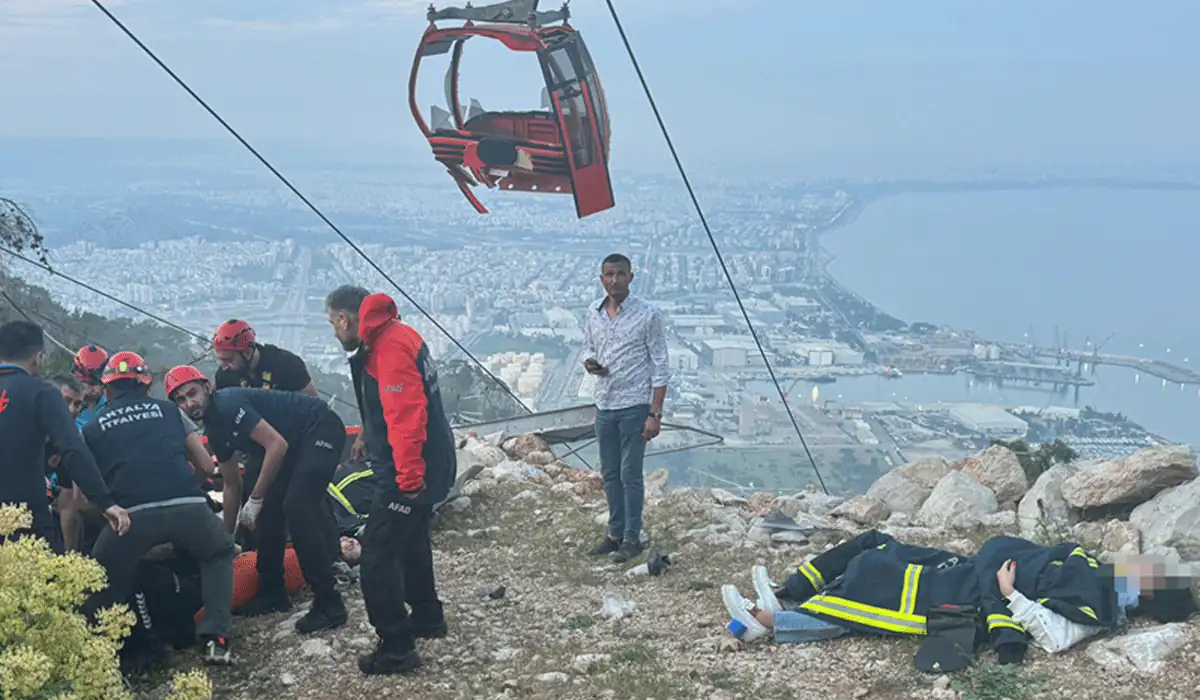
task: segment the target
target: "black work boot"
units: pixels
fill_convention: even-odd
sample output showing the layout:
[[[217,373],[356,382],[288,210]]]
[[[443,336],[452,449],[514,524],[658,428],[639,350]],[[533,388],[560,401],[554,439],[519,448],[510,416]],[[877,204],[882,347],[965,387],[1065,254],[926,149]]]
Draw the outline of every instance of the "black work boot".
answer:
[[[331,595],[318,597],[313,603],[310,609],[295,625],[296,631],[301,634],[310,634],[321,630],[338,628],[344,625],[348,619],[348,614],[340,595],[335,589]]]
[[[391,643],[387,640],[381,640],[374,652],[358,657],[358,665],[361,672],[367,675],[382,675],[405,674],[415,671],[422,665],[422,661],[410,642],[406,644],[400,643]]]
[[[292,607],[290,599],[283,590],[260,590],[250,601],[233,609],[231,614],[241,617],[255,617],[280,612],[289,612]]]
[[[626,540],[620,544],[618,549],[611,555],[611,561],[618,564],[627,562],[642,554],[643,549],[642,544]]]
[[[588,556],[600,556],[617,552],[620,546],[620,540],[618,539],[606,536],[602,542],[588,551]]]

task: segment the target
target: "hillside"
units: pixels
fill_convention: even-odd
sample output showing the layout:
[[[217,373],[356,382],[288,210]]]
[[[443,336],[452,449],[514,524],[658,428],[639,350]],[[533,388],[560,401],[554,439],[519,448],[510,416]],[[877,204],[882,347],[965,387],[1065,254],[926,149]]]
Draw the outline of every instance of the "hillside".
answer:
[[[963,700],[1194,698],[1200,685],[1200,639],[1195,621],[1170,626],[1141,622],[1052,657],[1032,648],[1023,667],[996,667],[993,653],[984,653],[971,670],[949,677],[928,677],[913,670],[916,640],[857,637],[809,645],[741,644],[727,635],[719,585],[732,582],[748,593],[750,566],[763,562],[778,581],[808,557],[874,524],[903,540],[968,553],[993,534],[1023,532],[1036,539],[1078,541],[1102,559],[1141,549],[1175,557],[1200,552],[1186,524],[1200,502],[1195,455],[1180,448],[1153,448],[1126,460],[1050,469],[1030,487],[1014,454],[999,446],[953,465],[934,458],[900,467],[848,502],[810,491],[784,498],[760,493],[747,500],[722,491],[668,490],[661,471],[648,480],[647,526],[658,550],[670,554],[671,566],[655,579],[582,554],[601,533],[605,509],[599,476],[558,463],[539,439],[527,436],[506,440],[463,436],[459,473],[478,463],[484,469],[441,518],[434,537],[436,565],[450,628],[448,638],[418,642],[426,666],[412,678],[363,678],[353,659],[374,644],[356,585],[347,590],[352,619],[344,629],[302,640],[289,627],[301,612],[237,624],[239,666],[211,673],[219,698],[289,697],[311,700],[362,697],[467,698],[697,698],[712,700],[953,698]],[[1139,505],[1126,520],[1079,521],[1106,501]],[[773,529],[759,517],[776,510],[817,531],[811,537]],[[143,697],[161,697],[161,687]]]

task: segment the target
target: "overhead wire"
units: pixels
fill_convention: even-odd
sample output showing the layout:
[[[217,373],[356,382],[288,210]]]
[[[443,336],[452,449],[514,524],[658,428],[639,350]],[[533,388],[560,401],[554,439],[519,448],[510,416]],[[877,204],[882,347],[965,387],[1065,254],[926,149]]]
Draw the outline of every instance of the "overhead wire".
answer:
[[[516,395],[508,385],[497,377],[456,338],[447,330],[358,245],[351,239],[287,178],[181,78],[152,50],[99,0],[90,1],[100,11],[145,54],[153,61],[198,104],[266,168],[329,228],[349,246],[423,316],[528,414],[532,414],[532,410]]]
[[[0,295],[19,313],[27,320],[32,323],[36,323],[25,309],[16,302],[3,287],[0,287]],[[54,336],[48,332],[43,327],[42,331],[44,336],[53,344],[70,355],[74,355],[75,351],[65,345]],[[43,315],[34,310],[34,314],[42,317]]]
[[[786,394],[774,370],[726,263],[671,136],[646,79],[612,0],[605,0],[612,18],[676,166],[693,205],[756,346],[812,468],[823,491],[828,494],[828,489],[801,429],[798,421],[788,402]]]
[[[46,272],[53,276],[59,277],[69,282],[149,318],[200,341],[204,345],[204,349],[187,363],[194,364],[213,352],[211,345],[211,338],[168,320],[154,313],[80,280],[57,270],[47,264],[30,258],[6,247],[0,245],[0,251]],[[358,406],[334,394],[318,389],[318,393],[357,411]],[[72,333],[77,333],[60,322],[36,311],[30,311],[49,322]],[[5,294],[10,303],[28,318],[23,310]],[[84,337],[80,336],[90,345],[101,345]]]

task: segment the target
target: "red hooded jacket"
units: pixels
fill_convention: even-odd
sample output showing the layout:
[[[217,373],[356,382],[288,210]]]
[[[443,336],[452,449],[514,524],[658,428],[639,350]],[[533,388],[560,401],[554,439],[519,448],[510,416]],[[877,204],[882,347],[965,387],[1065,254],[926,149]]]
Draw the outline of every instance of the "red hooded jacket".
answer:
[[[437,372],[425,342],[417,331],[399,320],[395,302],[385,294],[373,294],[365,299],[359,310],[359,336],[364,345],[350,361],[364,427],[364,442],[367,453],[376,469],[394,464],[396,485],[401,492],[420,495],[421,500],[435,503],[445,498],[455,478],[456,458],[452,431],[444,411],[437,382]]]

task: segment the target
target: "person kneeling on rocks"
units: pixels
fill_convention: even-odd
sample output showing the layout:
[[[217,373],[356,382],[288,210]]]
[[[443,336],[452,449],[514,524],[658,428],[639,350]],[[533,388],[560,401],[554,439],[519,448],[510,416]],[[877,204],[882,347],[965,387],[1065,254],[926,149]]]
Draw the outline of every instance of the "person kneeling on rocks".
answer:
[[[752,573],[756,601],[746,600],[733,585],[722,586],[722,599],[732,620],[727,629],[745,642],[755,641],[773,629],[777,642],[796,643],[829,639],[848,633],[927,636],[957,635],[957,645],[972,648],[974,639],[986,639],[1004,664],[1022,662],[1029,639],[1041,649],[1054,654],[1123,623],[1131,615],[1146,615],[1162,623],[1183,620],[1197,609],[1190,589],[1191,575],[1154,556],[1121,556],[1114,565],[1101,565],[1075,542],[1046,546],[1011,536],[991,537],[973,557],[962,557],[946,551],[904,544],[874,529],[829,550],[797,568],[780,589],[772,586],[764,567],[755,566]],[[931,670],[955,670],[934,663]],[[794,605],[794,610],[785,609],[781,601]]]

